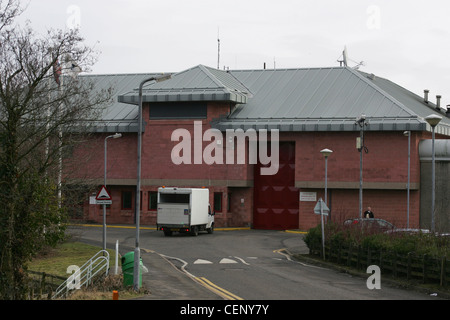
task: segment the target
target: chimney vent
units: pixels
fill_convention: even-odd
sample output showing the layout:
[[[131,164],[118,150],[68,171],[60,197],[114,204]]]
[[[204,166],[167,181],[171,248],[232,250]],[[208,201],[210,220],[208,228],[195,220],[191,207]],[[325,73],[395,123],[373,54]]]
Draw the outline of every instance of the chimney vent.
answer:
[[[440,105],[441,95],[437,95],[436,98],[436,109],[438,110],[440,109]]]
[[[427,90],[424,90],[424,102],[427,103],[428,103],[428,98],[429,90],[425,89]]]
[[[447,109],[446,114],[447,117],[450,117],[450,105],[447,105]]]

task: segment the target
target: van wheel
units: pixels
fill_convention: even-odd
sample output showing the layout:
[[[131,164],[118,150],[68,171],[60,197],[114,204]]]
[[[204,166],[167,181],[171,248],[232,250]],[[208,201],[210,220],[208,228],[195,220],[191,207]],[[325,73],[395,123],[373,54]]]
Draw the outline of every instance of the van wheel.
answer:
[[[194,236],[198,236],[198,228],[199,227],[195,226],[193,227],[192,228],[192,235]]]
[[[208,234],[212,234],[214,231],[214,224],[211,224],[211,227],[207,229]]]

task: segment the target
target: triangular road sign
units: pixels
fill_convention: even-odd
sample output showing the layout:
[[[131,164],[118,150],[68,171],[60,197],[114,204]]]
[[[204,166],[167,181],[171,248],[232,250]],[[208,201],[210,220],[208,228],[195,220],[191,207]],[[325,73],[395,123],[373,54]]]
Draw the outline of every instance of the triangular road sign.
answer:
[[[317,214],[321,214],[321,208],[322,210],[322,214],[324,215],[328,215],[329,211],[330,211],[328,207],[326,205],[324,201],[320,198],[316,205],[314,209],[314,213]]]
[[[102,186],[101,190],[98,193],[96,197],[96,200],[112,200],[111,196],[110,195],[105,186]]]

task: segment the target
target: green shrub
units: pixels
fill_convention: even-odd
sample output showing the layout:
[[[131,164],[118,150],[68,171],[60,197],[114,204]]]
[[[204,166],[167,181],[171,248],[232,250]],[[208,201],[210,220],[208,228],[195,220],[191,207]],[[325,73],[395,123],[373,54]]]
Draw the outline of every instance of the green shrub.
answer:
[[[356,226],[344,226],[329,221],[324,227],[326,246],[361,246],[368,249],[388,251],[400,254],[414,253],[420,255],[428,255],[440,257],[445,256],[450,257],[450,237],[438,236],[432,234],[414,233],[375,233],[367,232]],[[320,224],[315,227],[310,229],[303,239],[310,250],[311,251],[318,250],[322,245],[322,235],[321,226]]]
[[[318,248],[322,245],[322,239],[321,226],[320,224],[315,227],[310,229],[309,229],[307,233],[304,238],[304,241],[309,249],[312,251]]]

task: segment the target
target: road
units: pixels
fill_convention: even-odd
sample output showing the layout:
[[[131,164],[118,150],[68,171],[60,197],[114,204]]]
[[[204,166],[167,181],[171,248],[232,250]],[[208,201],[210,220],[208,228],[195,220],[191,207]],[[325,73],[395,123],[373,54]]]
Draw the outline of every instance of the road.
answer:
[[[308,252],[300,234],[276,231],[251,230],[223,231],[217,230],[212,234],[201,233],[196,237],[188,235],[175,234],[171,237],[165,237],[162,232],[150,229],[141,229],[140,234],[140,244],[141,252],[151,252],[163,257],[185,273],[186,277],[196,278],[191,284],[208,288],[216,294],[217,299],[244,300],[434,300],[441,299],[421,292],[396,288],[382,282],[381,289],[367,289],[367,278],[354,276],[330,269],[292,260],[285,252]],[[136,230],[132,228],[107,227],[107,248],[114,248],[115,241],[119,240],[121,254],[134,249]],[[101,246],[102,227],[77,227],[71,231],[83,241],[92,242]],[[161,272],[169,269],[161,267]],[[157,274],[159,270],[151,270]]]

